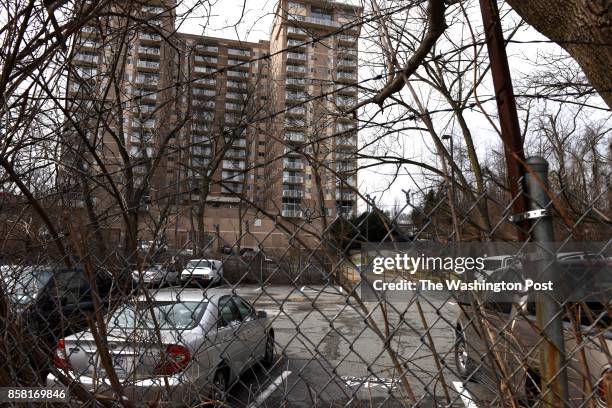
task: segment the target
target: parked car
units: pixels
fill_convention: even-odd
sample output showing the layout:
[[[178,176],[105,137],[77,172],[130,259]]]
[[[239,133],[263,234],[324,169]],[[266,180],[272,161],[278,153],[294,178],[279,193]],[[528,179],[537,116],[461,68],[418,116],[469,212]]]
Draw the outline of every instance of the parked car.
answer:
[[[133,279],[136,284],[142,283],[146,285],[157,286],[162,286],[168,284],[176,284],[178,280],[178,273],[174,268],[174,267],[162,264],[156,264],[148,267],[142,271],[135,270],[132,274]]]
[[[206,259],[192,259],[186,264],[185,268],[181,271],[180,278],[181,283],[185,284],[194,283],[217,284],[221,283],[223,278],[223,265],[220,260]]]
[[[503,268],[507,268],[513,265],[520,265],[518,258],[512,255],[501,255],[497,256],[490,256],[485,258],[483,262],[484,263],[484,267],[481,271],[477,272],[475,277],[479,280],[483,281],[495,271]]]
[[[250,261],[255,258],[259,255],[261,251],[258,249],[251,248],[247,247],[243,247],[240,251],[240,255],[242,259],[246,261]]]
[[[0,282],[12,305],[15,311],[19,312],[24,308],[35,300],[38,293],[45,285],[52,275],[53,269],[48,266],[1,265],[0,268],[0,275],[2,279]]]
[[[537,326],[535,295],[522,292],[515,294],[515,302],[485,300],[477,311],[474,304],[463,303],[455,327],[456,340],[454,350],[456,366],[459,374],[466,380],[478,381],[496,377],[492,374],[497,371],[492,359],[492,352],[486,336],[480,328],[478,315],[496,335],[495,349],[497,354],[508,366],[508,373],[513,373],[509,385],[518,397],[528,402],[530,407],[537,400],[540,384],[540,369],[539,348],[542,338]],[[612,348],[612,301],[610,295],[612,284],[612,264],[606,259],[580,259],[576,260],[561,260],[557,262],[557,272],[562,274],[560,286],[579,288],[577,282],[586,280],[594,283],[599,290],[588,288],[580,296],[582,302],[568,303],[573,318],[566,312],[563,322],[566,353],[569,357],[567,372],[570,385],[570,406],[587,406],[594,390],[596,407],[606,407],[605,390],[610,387],[612,360],[609,353]],[[512,266],[496,270],[488,281],[513,281],[524,278],[521,267]],[[580,333],[580,339],[576,337],[573,320]],[[584,352],[584,363],[579,355]]]
[[[155,402],[171,402],[172,406],[197,404],[210,398],[223,400],[227,391],[243,371],[259,363],[271,365],[274,359],[274,331],[265,312],[255,310],[251,304],[228,289],[212,289],[203,294],[202,290],[184,289],[179,292],[168,289],[157,291],[150,304],[143,296],[116,309],[107,319],[107,343],[113,367],[121,383],[124,395],[140,405]],[[109,381],[100,359],[92,334],[86,331],[61,339],[57,344],[55,365],[69,371],[84,386],[97,394],[113,395]],[[55,376],[48,375],[47,386],[57,385]],[[156,316],[157,328],[152,317],[152,313]],[[135,344],[133,338],[143,339]]]

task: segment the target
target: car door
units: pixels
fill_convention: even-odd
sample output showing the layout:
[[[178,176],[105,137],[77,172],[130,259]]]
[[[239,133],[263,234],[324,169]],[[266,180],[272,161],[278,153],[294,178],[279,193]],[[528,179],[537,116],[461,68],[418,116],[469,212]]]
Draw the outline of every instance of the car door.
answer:
[[[243,351],[246,364],[251,365],[261,359],[264,355],[266,338],[265,337],[264,329],[258,320],[255,311],[248,302],[239,296],[235,296],[233,300],[236,304],[242,319],[242,323],[239,335],[244,346]]]
[[[216,345],[222,359],[226,361],[232,371],[235,375],[239,375],[244,367],[245,361],[244,360],[245,356],[243,352],[243,344],[240,338],[241,320],[240,314],[230,295],[225,295],[220,298],[218,302],[218,312],[217,327],[218,329]]]

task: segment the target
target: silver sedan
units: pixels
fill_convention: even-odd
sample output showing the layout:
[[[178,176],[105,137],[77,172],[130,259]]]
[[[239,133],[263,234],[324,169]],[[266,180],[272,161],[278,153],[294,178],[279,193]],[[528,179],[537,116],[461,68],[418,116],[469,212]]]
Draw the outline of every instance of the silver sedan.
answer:
[[[259,363],[269,367],[274,361],[274,331],[265,312],[258,312],[245,300],[228,289],[213,289],[205,291],[192,289],[177,292],[168,288],[152,295],[152,302],[147,302],[143,296],[119,308],[107,318],[107,346],[110,358],[103,363],[91,333],[87,331],[75,334],[59,341],[55,352],[54,363],[96,394],[114,398],[126,398],[139,404],[145,401],[155,401],[173,406],[180,405],[192,405],[201,401],[223,400],[229,387],[243,371]],[[109,361],[121,384],[120,397],[112,386],[107,373]],[[47,386],[53,386],[57,380],[51,374],[47,379]]]

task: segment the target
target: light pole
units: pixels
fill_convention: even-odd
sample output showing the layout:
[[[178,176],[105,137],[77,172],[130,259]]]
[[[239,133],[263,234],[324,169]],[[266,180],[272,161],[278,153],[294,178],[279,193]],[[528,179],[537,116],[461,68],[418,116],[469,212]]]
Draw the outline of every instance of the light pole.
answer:
[[[461,240],[460,236],[457,215],[455,195],[455,188],[454,165],[454,146],[453,139],[452,135],[448,134],[442,135],[442,140],[450,140],[450,160],[451,174],[450,187],[449,185],[451,195],[450,199],[451,215],[453,219],[453,223],[455,231],[455,240]]]

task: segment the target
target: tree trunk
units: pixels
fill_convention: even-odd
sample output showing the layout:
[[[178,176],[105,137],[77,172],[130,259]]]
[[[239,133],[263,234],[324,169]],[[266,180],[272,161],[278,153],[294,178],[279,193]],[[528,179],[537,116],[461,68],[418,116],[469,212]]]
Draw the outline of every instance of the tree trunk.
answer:
[[[529,24],[541,33],[564,48],[578,63],[593,86],[604,100],[608,106],[612,108],[612,53],[612,10],[609,0],[507,0],[511,7]]]

